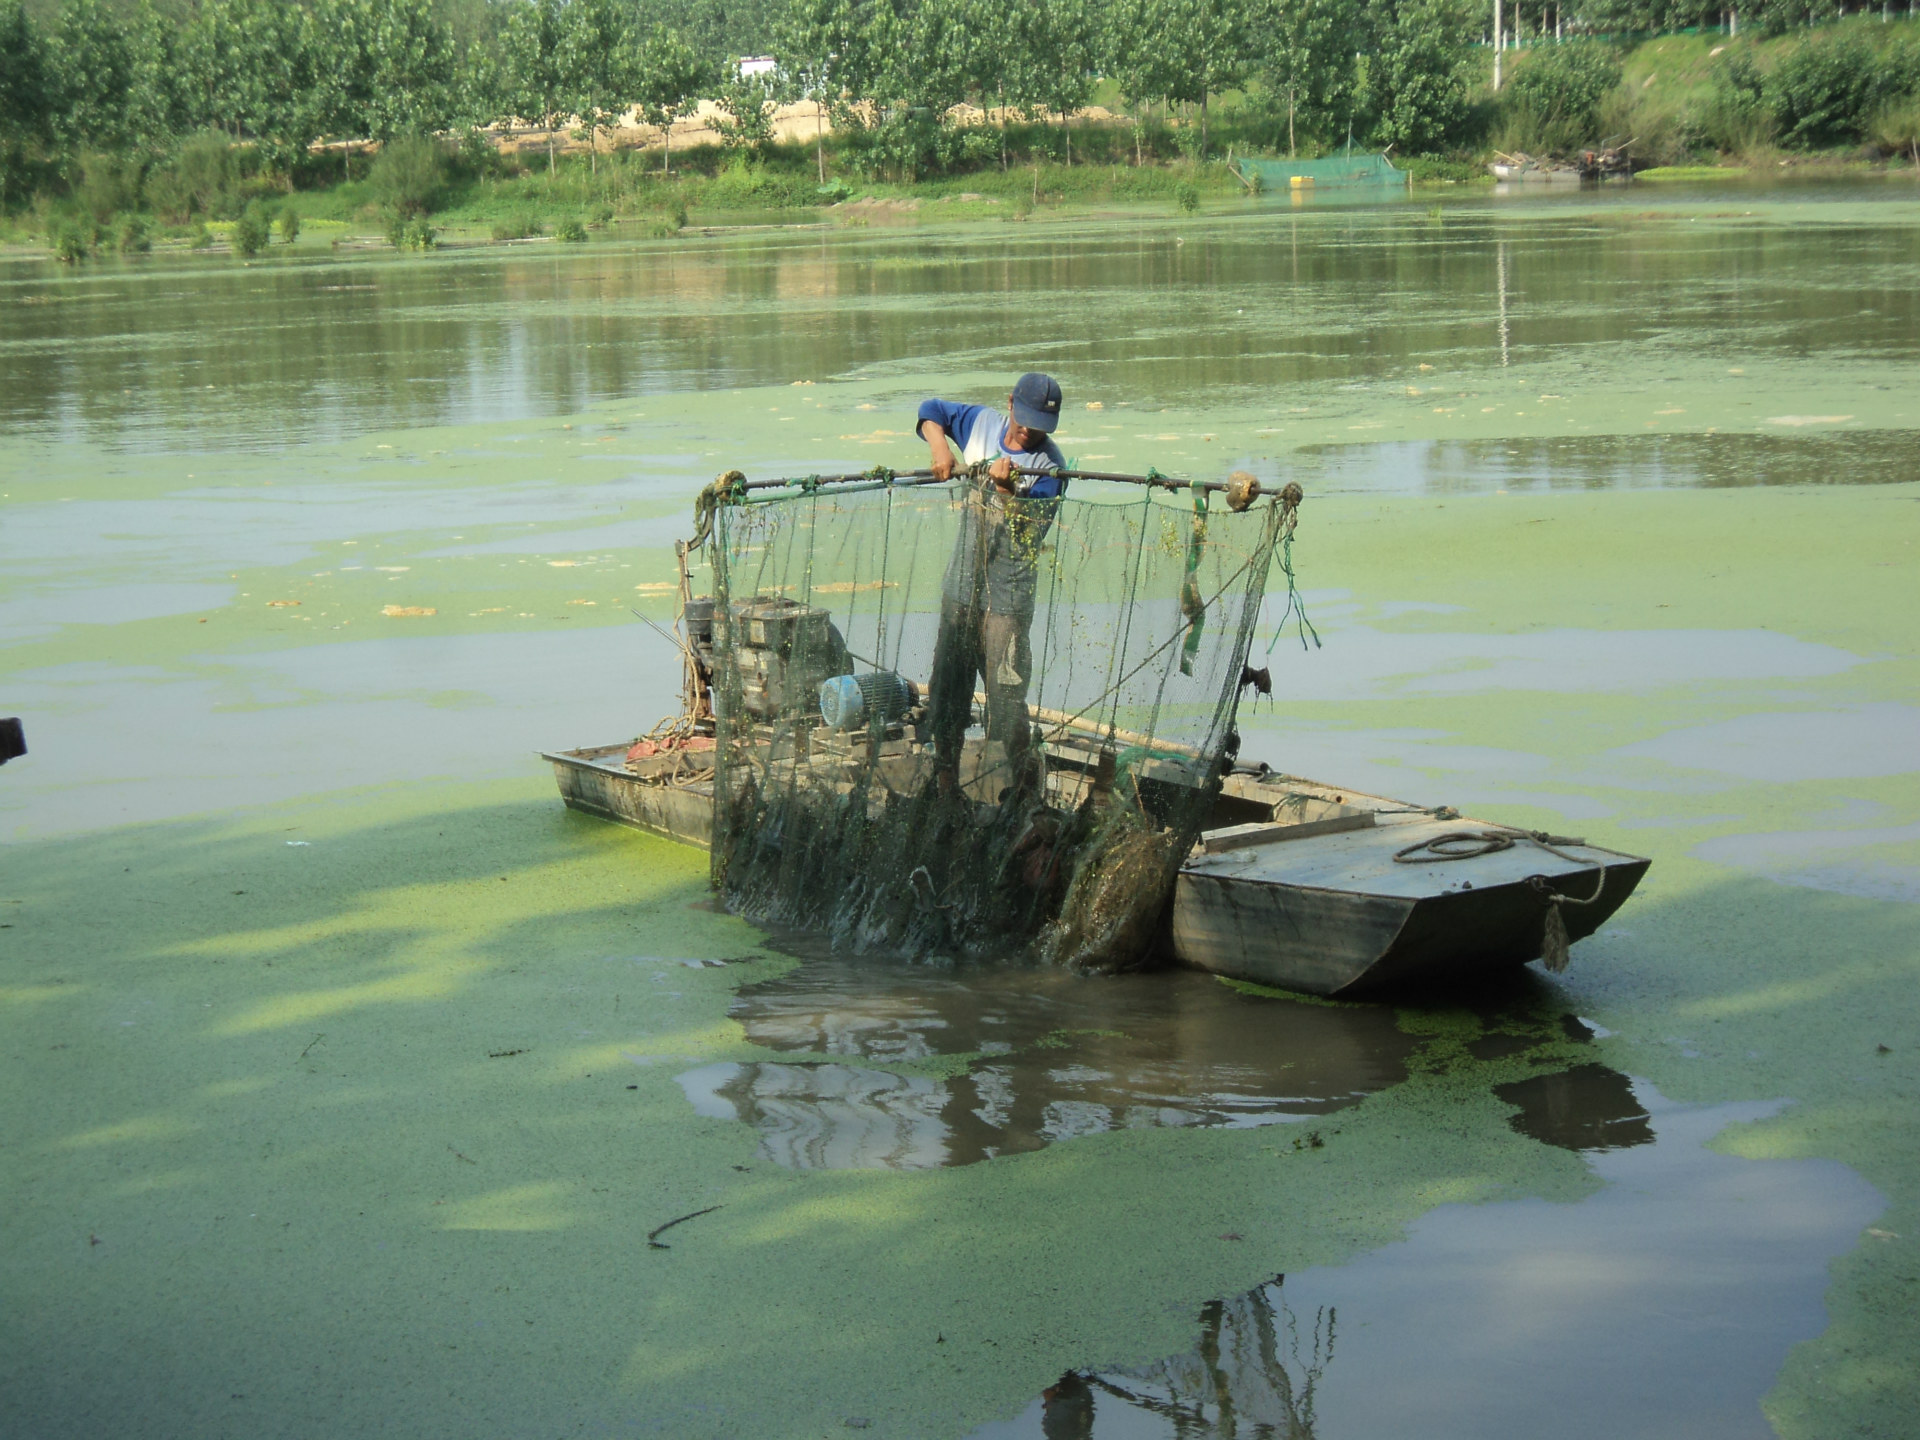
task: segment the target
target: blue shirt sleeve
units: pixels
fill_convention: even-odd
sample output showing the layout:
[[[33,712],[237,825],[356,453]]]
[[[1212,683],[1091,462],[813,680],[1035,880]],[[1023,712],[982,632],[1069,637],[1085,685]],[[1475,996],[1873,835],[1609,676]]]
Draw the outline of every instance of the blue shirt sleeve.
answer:
[[[978,414],[985,407],[930,398],[921,403],[917,414],[916,434],[927,420],[936,423],[950,439],[963,446]]]

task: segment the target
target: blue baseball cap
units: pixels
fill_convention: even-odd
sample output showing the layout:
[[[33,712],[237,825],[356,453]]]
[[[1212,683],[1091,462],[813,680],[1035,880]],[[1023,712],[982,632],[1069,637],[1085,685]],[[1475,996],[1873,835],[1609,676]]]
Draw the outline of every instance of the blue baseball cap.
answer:
[[[1021,425],[1042,433],[1050,433],[1058,426],[1062,399],[1060,387],[1050,376],[1035,371],[1021,375],[1011,391],[1011,407],[1014,419]]]

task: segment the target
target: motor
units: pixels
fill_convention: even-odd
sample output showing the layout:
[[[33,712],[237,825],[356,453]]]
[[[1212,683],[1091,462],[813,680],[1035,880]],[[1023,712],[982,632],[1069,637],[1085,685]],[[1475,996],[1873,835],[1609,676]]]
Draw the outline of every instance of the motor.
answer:
[[[914,683],[893,672],[872,672],[862,675],[840,675],[824,681],[819,690],[821,718],[829,729],[848,731],[876,724],[883,728],[898,724],[919,702],[919,689]]]

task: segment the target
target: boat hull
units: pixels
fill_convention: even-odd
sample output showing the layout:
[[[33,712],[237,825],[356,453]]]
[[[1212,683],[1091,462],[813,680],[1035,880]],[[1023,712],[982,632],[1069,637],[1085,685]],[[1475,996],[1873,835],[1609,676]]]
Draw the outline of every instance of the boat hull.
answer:
[[[1196,872],[1190,865],[1178,878],[1170,925],[1172,954],[1183,965],[1282,989],[1326,996],[1357,996],[1371,991],[1468,983],[1541,958],[1549,908],[1540,893],[1523,880],[1484,888],[1415,897],[1375,895]],[[1555,881],[1584,897],[1604,870],[1598,898],[1590,904],[1559,906],[1569,943],[1593,934],[1627,899],[1650,864],[1646,859],[1624,858]]]
[[[1350,997],[1391,990],[1465,984],[1542,957],[1551,909],[1557,909],[1569,944],[1592,934],[1628,899],[1651,862],[1569,839],[1541,839],[1525,832],[1270,772],[1254,778],[1229,777],[1218,804],[1221,819],[1236,822],[1209,833],[1178,873],[1165,946],[1175,962],[1228,977],[1307,994]],[[672,783],[628,767],[623,744],[545,754],[569,808],[683,843],[710,849],[713,831],[712,782]],[[1403,851],[1464,835],[1474,838],[1453,858],[1405,863]],[[675,764],[667,757],[638,764],[643,772]]]
[[[711,849],[713,794],[711,784],[672,785],[652,783],[624,769],[627,744],[542,754],[552,764],[561,796],[569,808],[705,849]]]

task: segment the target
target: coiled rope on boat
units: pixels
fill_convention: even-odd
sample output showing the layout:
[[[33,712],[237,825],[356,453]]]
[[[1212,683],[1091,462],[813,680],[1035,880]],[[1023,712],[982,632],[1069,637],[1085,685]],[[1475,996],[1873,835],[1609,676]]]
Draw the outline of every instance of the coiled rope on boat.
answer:
[[[1464,860],[1508,850],[1524,840],[1569,863],[1579,865],[1587,863],[1560,847],[1587,846],[1583,839],[1506,827],[1449,831],[1408,846],[1393,854],[1394,863],[1417,864]],[[1525,883],[1544,899],[1546,910],[1543,925],[1541,960],[1552,973],[1563,973],[1569,964],[1570,943],[1561,909],[1562,905],[1590,905],[1598,900],[1606,887],[1606,866],[1598,866],[1593,893],[1582,898],[1557,890],[1544,874],[1528,875]]]

